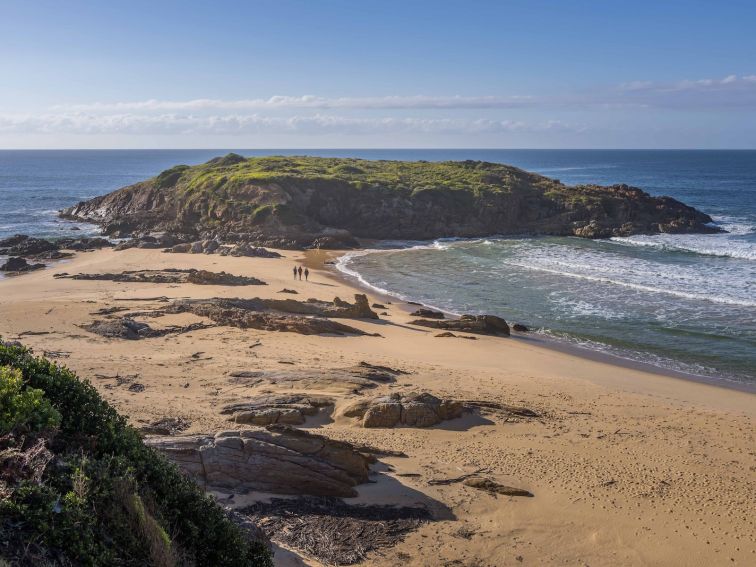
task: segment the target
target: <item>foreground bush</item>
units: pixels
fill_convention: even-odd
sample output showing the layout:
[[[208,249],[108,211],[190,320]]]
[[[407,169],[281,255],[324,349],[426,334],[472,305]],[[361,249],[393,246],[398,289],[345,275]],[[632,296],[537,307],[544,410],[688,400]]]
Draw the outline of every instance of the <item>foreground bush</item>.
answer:
[[[46,359],[33,357],[27,349],[0,343],[0,529],[0,566],[4,560],[21,565],[149,565],[268,566],[273,564],[268,549],[261,543],[251,541],[195,483],[181,474],[176,467],[143,444],[138,433],[99,395],[93,386]]]

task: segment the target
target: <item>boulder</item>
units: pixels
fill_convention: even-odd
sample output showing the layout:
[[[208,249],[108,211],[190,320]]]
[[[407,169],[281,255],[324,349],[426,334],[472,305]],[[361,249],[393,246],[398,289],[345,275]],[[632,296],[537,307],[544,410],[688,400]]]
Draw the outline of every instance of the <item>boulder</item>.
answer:
[[[392,399],[391,396],[375,399],[367,408],[362,418],[362,426],[368,428],[389,428],[395,426],[401,421],[402,413],[402,406],[399,401]]]
[[[369,468],[372,458],[361,453],[348,443],[333,440],[288,426],[278,424],[260,428],[221,432],[214,435],[192,435],[149,438],[144,441],[173,461],[206,489],[229,490],[239,493],[254,491],[321,496],[352,497],[358,495],[354,487],[368,481]]]
[[[512,327],[512,330],[523,333],[531,331],[528,327],[524,325],[519,323],[515,323]]]
[[[499,317],[491,315],[464,315],[458,319],[448,320],[428,320],[424,319],[412,321],[410,324],[439,329],[450,331],[463,332],[486,335],[505,336],[510,336],[510,329],[505,320]]]
[[[407,394],[395,393],[390,395],[377,397],[370,400],[362,400],[352,403],[341,410],[340,414],[346,417],[360,418],[362,426],[368,428],[388,428],[401,425],[420,428],[433,426],[443,421],[459,417],[469,409],[461,402],[445,399],[441,399],[428,393],[413,393]]]
[[[26,272],[45,268],[45,264],[40,263],[32,264],[28,263],[25,259],[18,257],[10,257],[4,264],[0,265],[0,271],[13,272]]]
[[[421,308],[411,313],[410,316],[419,317],[430,319],[444,319],[445,317],[442,312],[424,308]]]
[[[355,305],[342,302],[345,306],[314,300],[303,302],[292,299],[260,299],[219,298],[188,300],[180,300],[163,309],[163,312],[174,313],[192,312],[196,315],[209,318],[218,324],[246,328],[253,328],[262,330],[296,332],[303,334],[348,334],[367,335],[364,331],[327,319],[332,318],[379,318],[367,305],[367,297],[357,294]]]

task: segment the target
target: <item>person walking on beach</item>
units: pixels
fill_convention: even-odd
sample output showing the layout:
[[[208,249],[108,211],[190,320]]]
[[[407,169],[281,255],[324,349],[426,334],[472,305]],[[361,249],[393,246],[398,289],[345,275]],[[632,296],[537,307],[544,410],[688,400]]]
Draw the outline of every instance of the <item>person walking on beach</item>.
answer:
[[[297,268],[295,265],[293,268],[294,279],[296,280],[297,278]]]
[[[309,270],[306,266],[304,270],[305,280],[308,281],[309,274]]]
[[[303,279],[302,278],[303,269],[300,265],[298,269],[299,280]]]

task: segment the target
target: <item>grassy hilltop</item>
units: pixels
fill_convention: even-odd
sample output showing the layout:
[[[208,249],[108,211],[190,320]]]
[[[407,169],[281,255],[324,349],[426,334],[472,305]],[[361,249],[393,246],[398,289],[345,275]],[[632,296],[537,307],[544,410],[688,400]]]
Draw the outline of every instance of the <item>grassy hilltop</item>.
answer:
[[[356,239],[431,239],[441,237],[471,237],[504,234],[549,234],[594,237],[662,232],[709,232],[710,217],[673,199],[648,195],[639,189],[621,185],[602,187],[593,185],[567,186],[555,180],[506,165],[475,161],[449,162],[417,162],[305,157],[271,157],[245,158],[231,154],[196,166],[178,165],[151,179],[71,207],[62,213],[67,217],[101,223],[109,234],[121,236],[166,231],[189,238],[210,236],[287,247],[326,246],[356,246]]]

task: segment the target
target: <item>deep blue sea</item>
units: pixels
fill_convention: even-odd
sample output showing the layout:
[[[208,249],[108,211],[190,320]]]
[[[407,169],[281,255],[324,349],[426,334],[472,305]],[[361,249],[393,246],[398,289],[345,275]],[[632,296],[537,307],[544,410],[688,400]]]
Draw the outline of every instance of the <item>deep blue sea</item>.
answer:
[[[233,150],[244,155],[286,154],[360,157],[372,159],[437,160],[477,159],[510,164],[555,178],[567,183],[629,183],[656,195],[670,195],[710,214],[729,233],[713,235],[659,235],[592,241],[575,238],[493,238],[473,240],[387,243],[382,250],[349,254],[340,261],[339,269],[364,283],[401,298],[419,301],[455,313],[493,313],[528,325],[551,337],[595,350],[719,380],[756,384],[756,151],[485,150]],[[83,231],[71,233],[72,223],[56,219],[58,209],[154,175],[172,165],[200,163],[229,150],[167,150],[163,151],[0,151],[0,238],[15,233],[58,236],[96,232],[92,226],[78,225]]]

